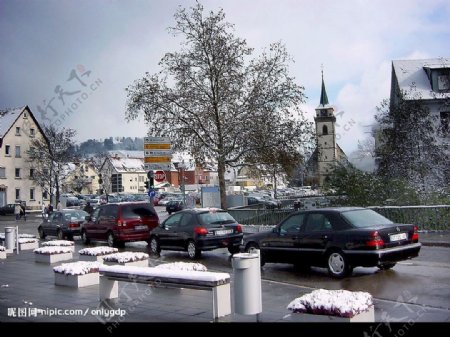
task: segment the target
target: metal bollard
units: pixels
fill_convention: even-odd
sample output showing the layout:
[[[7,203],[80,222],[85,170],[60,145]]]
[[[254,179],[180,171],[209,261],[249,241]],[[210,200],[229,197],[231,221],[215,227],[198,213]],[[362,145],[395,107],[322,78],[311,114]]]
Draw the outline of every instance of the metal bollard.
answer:
[[[262,311],[261,283],[260,258],[260,254],[259,250],[255,250],[250,253],[242,253],[233,255],[232,263],[234,279],[234,308],[235,313],[245,315],[251,315],[256,314],[259,320],[259,315]]]
[[[15,227],[5,227],[5,249],[8,251],[13,251],[15,248],[16,241],[15,238]]]

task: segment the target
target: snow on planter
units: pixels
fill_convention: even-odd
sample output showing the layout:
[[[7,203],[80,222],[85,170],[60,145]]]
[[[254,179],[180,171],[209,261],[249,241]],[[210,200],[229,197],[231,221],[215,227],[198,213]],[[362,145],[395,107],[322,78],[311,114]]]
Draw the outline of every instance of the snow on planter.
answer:
[[[53,240],[49,241],[46,241],[41,243],[42,248],[43,247],[60,246],[67,247],[71,247],[73,253],[74,251],[74,243],[73,241],[63,240]]]
[[[59,266],[54,267],[53,269],[55,273],[55,285],[58,285],[78,288],[93,285],[99,284],[99,271],[100,263],[97,262],[79,261],[78,262],[68,263],[63,264]]]
[[[0,245],[0,259],[6,259],[6,254],[5,247]]]
[[[36,235],[23,233],[24,234],[19,234],[19,238],[36,238]]]
[[[353,292],[345,290],[331,290],[319,289],[297,298],[290,303],[287,308],[294,313],[302,313],[316,315],[325,315],[330,317],[355,318],[353,321],[374,321],[373,300],[372,295],[366,292]]]
[[[35,261],[37,262],[50,264],[56,262],[65,261],[73,259],[73,247],[57,246],[52,246],[50,247],[44,247],[38,248],[34,250],[35,256]]]
[[[103,263],[103,257],[106,255],[118,252],[118,249],[116,248],[105,246],[96,246],[98,247],[86,248],[82,249],[78,251],[79,255],[79,259],[82,261],[96,261],[102,263]]]
[[[193,271],[207,271],[207,267],[202,264],[198,263],[175,262],[174,262],[172,263],[167,263],[156,266],[153,268],[160,269],[172,270]]]
[[[39,244],[37,239],[29,237],[25,237],[21,238],[19,234],[19,250],[29,250],[39,248]]]
[[[112,265],[117,264],[129,266],[143,266],[147,267],[148,263],[149,255],[145,253],[137,252],[121,252],[107,255],[103,257],[105,264]]]

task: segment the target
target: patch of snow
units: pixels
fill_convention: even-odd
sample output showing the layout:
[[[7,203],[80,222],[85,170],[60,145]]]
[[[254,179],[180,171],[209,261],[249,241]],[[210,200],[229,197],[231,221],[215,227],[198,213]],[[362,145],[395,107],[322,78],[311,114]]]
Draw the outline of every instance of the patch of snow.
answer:
[[[290,303],[287,308],[295,313],[304,313],[324,315],[346,317],[352,317],[360,313],[368,310],[373,304],[373,300],[372,295],[366,292],[353,292],[345,290],[331,290],[319,289],[297,298]]]
[[[118,249],[116,248],[105,246],[96,246],[98,247],[86,248],[82,249],[77,252],[81,255],[98,256],[105,255],[118,252]]]
[[[37,239],[29,238],[20,238],[20,236],[18,242],[22,244],[27,243],[34,243],[38,241]]]
[[[34,248],[34,253],[39,254],[49,255],[63,253],[71,253],[73,252],[72,248],[68,247],[60,246],[51,246],[49,247],[43,247],[35,249]]]
[[[98,272],[100,264],[101,263],[95,262],[83,261],[79,261],[77,262],[69,263],[65,263],[59,266],[57,266],[53,268],[54,272],[63,274],[68,275],[82,275],[90,273]]]
[[[7,284],[2,284],[0,287],[1,288],[6,288],[10,286]]]
[[[99,267],[99,272],[110,272],[118,274],[133,275],[149,276],[154,277],[163,277],[181,279],[204,281],[211,282],[215,282],[230,279],[230,275],[227,273],[214,272],[202,271],[188,271],[182,270],[160,269],[152,267],[145,267],[125,266],[117,265],[113,266],[103,265]]]
[[[103,257],[103,260],[109,262],[113,262],[124,263],[128,262],[144,260],[149,258],[149,255],[145,253],[135,252],[123,252],[119,253],[116,253],[107,255]]]
[[[0,251],[5,251],[5,247],[0,245]]]
[[[63,240],[54,240],[50,241],[42,242],[42,246],[48,247],[49,246],[74,246],[74,242],[73,241]]]
[[[27,234],[23,233],[24,234],[19,234],[19,238],[36,238],[36,235],[31,234]]]
[[[199,263],[195,263],[177,262],[172,262],[174,263],[169,263],[161,264],[153,268],[158,269],[173,270],[194,271],[203,271],[201,272],[207,271],[207,267]]]

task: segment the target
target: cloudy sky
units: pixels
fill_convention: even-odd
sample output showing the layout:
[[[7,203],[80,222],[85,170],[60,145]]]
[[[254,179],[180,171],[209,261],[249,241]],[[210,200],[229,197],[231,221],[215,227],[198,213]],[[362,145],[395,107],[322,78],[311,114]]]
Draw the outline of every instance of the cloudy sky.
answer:
[[[142,137],[146,135],[146,127],[142,120],[128,123],[124,120],[126,97],[125,88],[147,72],[158,72],[158,62],[165,52],[177,50],[180,42],[167,33],[167,28],[174,25],[173,15],[179,6],[190,7],[195,1],[169,0],[39,0],[0,0],[0,109],[28,105],[39,119],[46,119],[77,130],[77,140],[115,136]],[[299,84],[304,86],[307,99],[303,108],[311,120],[319,102],[322,63],[329,100],[338,113],[338,142],[347,154],[356,149],[358,140],[366,139],[376,110],[381,101],[389,96],[391,69],[391,61],[395,59],[450,57],[450,0],[350,0],[346,1],[322,0],[203,0],[202,4],[208,9],[224,8],[227,20],[235,25],[236,35],[245,39],[258,53],[272,42],[282,41],[295,61],[289,70]]]

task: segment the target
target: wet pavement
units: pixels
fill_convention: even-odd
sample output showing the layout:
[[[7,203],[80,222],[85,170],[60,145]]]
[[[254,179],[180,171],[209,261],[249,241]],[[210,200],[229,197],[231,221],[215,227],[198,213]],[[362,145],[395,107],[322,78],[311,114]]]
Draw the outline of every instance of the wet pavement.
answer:
[[[8,255],[7,260],[0,260],[0,322],[62,322],[66,323],[79,322],[94,322],[100,324],[105,331],[112,332],[127,323],[144,322],[213,322],[211,292],[186,289],[176,289],[156,288],[141,284],[119,282],[119,299],[100,302],[98,298],[98,285],[75,289],[54,285],[53,266],[34,262],[34,253],[30,250]],[[295,298],[311,292],[314,288],[309,286],[297,285],[276,281],[262,280],[262,312],[258,315],[240,315],[234,313],[234,280],[232,274],[231,283],[232,315],[219,318],[218,322],[255,322],[269,323],[308,322],[308,318],[300,314],[292,314],[286,306]],[[375,323],[362,327],[369,337],[377,330],[382,335],[391,336],[404,324],[413,325],[420,322],[450,322],[450,311],[446,309],[429,307],[412,303],[407,304],[389,300],[375,298]],[[450,247],[450,232],[429,232],[420,234],[422,244]],[[20,223],[19,233],[35,234],[36,225]],[[0,221],[0,233],[4,233],[4,227],[14,225],[15,221]],[[74,261],[78,260],[78,250],[84,247],[80,241],[76,241]],[[150,259],[150,266],[164,262],[160,259]]]

